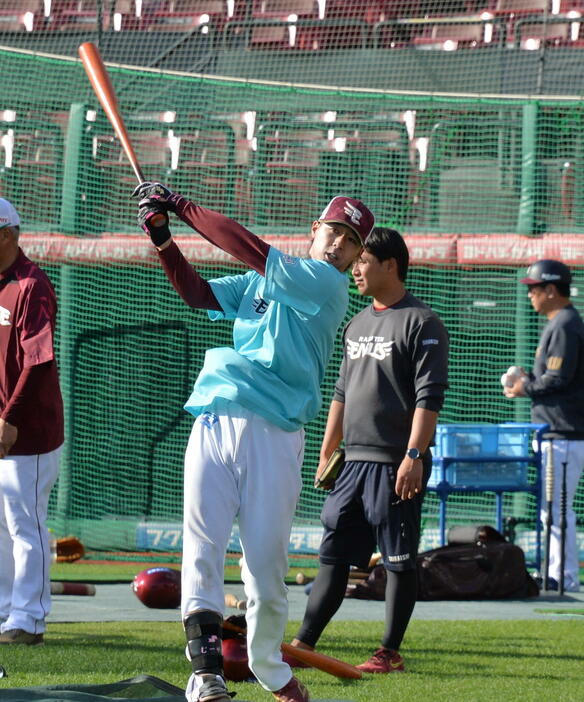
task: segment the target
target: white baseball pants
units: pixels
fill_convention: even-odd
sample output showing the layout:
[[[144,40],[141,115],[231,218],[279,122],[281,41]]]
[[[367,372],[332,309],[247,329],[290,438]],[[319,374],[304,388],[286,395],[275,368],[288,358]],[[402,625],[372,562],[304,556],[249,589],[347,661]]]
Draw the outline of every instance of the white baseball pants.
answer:
[[[46,525],[49,496],[58,474],[61,447],[49,453],[23,456],[10,456],[0,460],[0,609],[1,632],[18,628],[34,634],[44,633],[45,629],[45,619],[51,609],[50,586],[50,551],[48,531]]]
[[[552,513],[552,524],[550,546],[550,555],[548,575],[558,581],[560,580],[561,547],[560,512],[560,500],[563,466],[563,462],[567,462],[566,479],[566,521],[564,583],[566,591],[579,591],[579,557],[576,536],[576,515],[573,509],[573,502],[576,492],[580,476],[584,467],[584,441],[555,439],[551,442],[553,449],[553,461],[554,475]],[[547,519],[546,494],[546,473],[545,468],[550,447],[550,441],[543,441],[542,446],[542,504],[541,519],[545,529]]]
[[[182,616],[202,608],[224,614],[224,561],[233,523],[237,517],[244,560],[242,574],[248,605],[246,616],[249,666],[263,687],[272,691],[282,688],[292,677],[291,669],[282,659],[280,650],[288,615],[287,588],[284,581],[288,568],[288,552],[291,527],[302,484],[301,475],[304,447],[304,430],[293,432],[284,431],[256,414],[234,403],[224,403],[220,409],[200,415],[193,426],[185,457],[182,589]],[[193,674],[186,691],[189,700],[197,700],[198,679]]]

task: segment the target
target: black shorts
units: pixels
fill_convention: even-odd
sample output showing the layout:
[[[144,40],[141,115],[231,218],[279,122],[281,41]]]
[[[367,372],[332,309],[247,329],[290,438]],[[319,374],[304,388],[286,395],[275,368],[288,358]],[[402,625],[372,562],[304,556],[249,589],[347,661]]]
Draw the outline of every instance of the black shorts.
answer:
[[[391,571],[402,571],[415,568],[421,528],[421,512],[424,490],[412,499],[402,500],[395,494],[395,481],[399,464],[395,464],[355,461],[347,461],[333,488],[326,499],[320,516],[325,530],[319,552],[321,562],[328,564],[345,563],[362,568],[367,568],[371,556],[377,549],[382,553],[384,566]],[[425,489],[432,468],[431,457],[429,453],[424,459],[423,485]]]

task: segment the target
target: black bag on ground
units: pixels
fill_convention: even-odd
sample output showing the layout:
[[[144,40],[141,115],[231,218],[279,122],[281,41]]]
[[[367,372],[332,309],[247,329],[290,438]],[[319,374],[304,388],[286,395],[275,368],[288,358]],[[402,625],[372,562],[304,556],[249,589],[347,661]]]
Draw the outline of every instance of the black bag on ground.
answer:
[[[502,534],[489,525],[456,526],[448,531],[448,545],[421,553],[417,556],[418,600],[456,600],[522,598],[539,596],[539,589],[535,581],[526,570],[524,553],[521,548],[508,542]],[[385,600],[386,571],[384,565],[377,565],[362,581],[349,584],[344,597],[360,599]]]
[[[478,541],[474,543],[462,543],[450,545],[428,551],[419,555],[417,561],[418,587],[418,600],[449,600],[523,598],[538,596],[539,590],[535,581],[526,570],[524,553],[520,547],[505,541]]]
[[[377,565],[371,569],[368,577],[358,582],[349,582],[344,596],[350,598],[384,601],[385,597],[385,592],[387,579],[386,570],[383,565]]]

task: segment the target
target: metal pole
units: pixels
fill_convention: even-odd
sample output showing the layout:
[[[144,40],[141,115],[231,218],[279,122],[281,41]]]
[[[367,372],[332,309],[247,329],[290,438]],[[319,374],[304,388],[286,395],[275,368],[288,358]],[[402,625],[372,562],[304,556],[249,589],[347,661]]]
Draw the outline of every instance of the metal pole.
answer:
[[[561,540],[560,561],[559,588],[559,594],[563,596],[565,583],[564,579],[565,557],[567,518],[567,486],[566,482],[567,462],[563,461],[562,464],[562,475],[560,501],[560,526]]]
[[[554,475],[553,450],[553,443],[550,439],[548,442],[548,452],[546,456],[545,479],[546,511],[547,509],[545,529],[545,545],[543,573],[543,590],[548,592],[549,586],[549,565],[550,555],[551,533],[553,521],[552,509],[553,505]]]

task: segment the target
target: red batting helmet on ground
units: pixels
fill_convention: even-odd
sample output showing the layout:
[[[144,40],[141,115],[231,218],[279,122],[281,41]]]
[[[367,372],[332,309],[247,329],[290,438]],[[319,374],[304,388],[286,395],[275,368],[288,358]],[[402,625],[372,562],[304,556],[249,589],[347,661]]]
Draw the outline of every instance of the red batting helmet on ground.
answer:
[[[223,662],[224,676],[229,680],[238,682],[248,680],[255,677],[249,668],[246,640],[246,636],[239,635],[235,637],[224,639],[222,643]]]
[[[166,567],[154,567],[142,571],[135,576],[131,585],[133,591],[141,602],[146,606],[150,608],[176,608],[180,605],[181,595],[181,575],[180,571]]]

